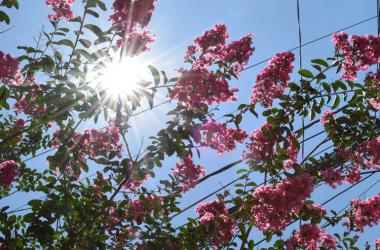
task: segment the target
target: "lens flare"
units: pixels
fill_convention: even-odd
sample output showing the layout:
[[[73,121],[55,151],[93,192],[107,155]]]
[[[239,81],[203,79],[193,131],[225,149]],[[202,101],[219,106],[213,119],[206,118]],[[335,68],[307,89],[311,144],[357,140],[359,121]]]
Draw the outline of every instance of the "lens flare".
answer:
[[[99,73],[96,79],[96,83],[99,88],[106,91],[110,98],[118,98],[122,99],[126,97],[131,97],[142,89],[147,80],[149,76],[149,70],[147,66],[141,63],[137,59],[131,58],[125,58],[120,61],[108,63]]]

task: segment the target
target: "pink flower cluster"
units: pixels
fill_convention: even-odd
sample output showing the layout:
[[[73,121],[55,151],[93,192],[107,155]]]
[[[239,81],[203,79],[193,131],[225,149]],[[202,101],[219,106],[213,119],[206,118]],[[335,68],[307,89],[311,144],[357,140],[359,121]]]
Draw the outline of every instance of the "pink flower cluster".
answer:
[[[293,135],[286,138],[286,142],[287,146],[285,151],[289,158],[289,159],[284,161],[284,169],[287,170],[292,169],[293,165],[298,163],[298,159],[297,158],[299,151],[299,146],[297,145],[298,141],[297,140],[296,135]]]
[[[271,125],[264,123],[260,129],[254,130],[250,138],[250,142],[248,145],[248,150],[244,152],[242,158],[245,160],[251,160],[256,163],[262,162],[268,159],[272,155],[276,152],[274,145],[278,143],[278,139],[272,136],[275,134]],[[298,163],[298,159],[299,147],[296,135],[292,135],[285,138],[284,148],[287,155],[288,159],[283,162],[285,170],[289,170],[293,168],[293,165]]]
[[[19,174],[18,169],[20,168],[19,164],[12,160],[8,160],[1,163],[0,164],[0,185],[6,188],[9,187],[14,180]]]
[[[205,31],[203,35],[195,39],[193,44],[189,46],[185,56],[185,60],[195,60],[193,63],[193,68],[206,68],[216,62],[222,62],[227,65],[231,65],[235,75],[239,75],[239,72],[245,67],[248,62],[249,58],[254,52],[254,48],[251,47],[253,35],[249,34],[239,39],[228,44],[225,43],[229,35],[228,34],[227,27],[223,24],[217,24],[212,29]],[[200,55],[198,59],[195,58],[197,51]]]
[[[375,250],[380,250],[380,238],[378,238],[374,240],[375,248]]]
[[[304,212],[311,217],[312,221],[318,221],[322,219],[322,217],[326,215],[326,210],[320,205],[306,204],[303,209]]]
[[[323,115],[320,120],[320,124],[325,125],[327,125],[329,123],[330,119],[335,119],[336,117],[337,116],[330,111],[332,110],[326,110],[323,114]]]
[[[196,52],[207,52],[209,48],[213,48],[218,46],[220,47],[225,44],[227,39],[229,35],[228,34],[227,27],[223,24],[216,24],[212,29],[205,31],[203,35],[199,37],[194,40],[194,44],[189,47],[187,52],[185,58],[189,58],[191,56]]]
[[[183,106],[189,109],[195,109],[201,106],[206,104],[210,105],[214,103],[218,103],[232,101],[237,101],[235,94],[239,90],[236,88],[229,89],[228,81],[223,77],[218,77],[215,73],[204,68],[197,68],[199,69],[188,70],[180,69],[181,76],[173,90],[169,95],[170,98],[181,102]]]
[[[74,4],[75,0],[46,0],[46,4],[49,6],[52,6],[53,10],[56,13],[52,15],[53,14],[48,15],[49,20],[54,21],[56,21],[60,19],[65,19],[69,21],[73,19],[73,13],[71,9],[71,6]]]
[[[29,85],[27,90],[23,94],[19,100],[15,103],[13,107],[16,113],[16,114],[23,113],[27,115],[31,115],[34,117],[40,117],[46,110],[46,105],[37,102],[37,98],[43,95],[43,91],[40,85],[37,84],[34,77],[30,77],[32,78],[29,78],[27,84]]]
[[[379,110],[380,108],[380,101],[376,100],[378,99],[372,98],[370,100],[370,104],[371,104],[373,108]]]
[[[125,47],[127,50],[127,54],[133,56],[133,55],[137,55],[150,49],[148,45],[149,44],[153,43],[155,40],[155,36],[149,31],[143,31],[141,34],[135,31],[125,35],[124,39],[119,39],[117,42],[117,46],[120,47]]]
[[[2,82],[5,84],[17,85],[21,82],[22,78],[22,77],[19,70],[19,61],[15,58],[8,54],[5,55],[1,50],[0,52],[0,82]]]
[[[260,72],[257,77],[256,82],[252,90],[251,103],[254,104],[258,102],[265,107],[272,107],[273,99],[278,98],[282,98],[285,89],[288,85],[288,81],[290,80],[290,74],[293,69],[294,54],[290,52],[284,52],[276,54],[269,62],[269,65]]]
[[[364,154],[370,158],[363,160],[360,161],[363,162],[363,169],[379,169],[380,163],[380,136],[376,138],[362,143],[362,144],[358,150],[358,152],[360,152]]]
[[[353,149],[339,148],[336,154],[346,161],[350,161],[350,166],[346,170],[346,175],[344,179],[349,183],[353,184],[358,182],[361,178],[360,170],[363,169],[363,170],[372,169],[378,170],[380,165],[380,135],[379,137],[366,141],[358,145],[357,149]],[[335,186],[335,182],[336,183],[340,184],[343,178],[337,176],[341,174],[341,170],[325,170],[320,173],[327,176],[326,177],[331,186]]]
[[[300,231],[294,231],[291,237],[287,242],[287,250],[294,250],[299,248],[303,249],[312,250],[317,250],[322,248],[331,250],[336,248],[336,242],[334,238],[323,229],[314,224],[303,224],[300,229]]]
[[[110,125],[101,130],[92,129],[86,130],[82,133],[74,132],[68,141],[63,135],[61,130],[57,130],[54,134],[54,139],[48,144],[52,147],[59,147],[63,143],[75,153],[76,159],[79,162],[74,162],[73,164],[80,169],[81,163],[85,158],[87,156],[94,158],[98,156],[107,156],[111,151],[115,153],[118,157],[121,157],[122,146],[119,142],[121,136],[118,128],[114,124],[110,124]]]
[[[21,141],[23,137],[23,134],[25,126],[25,120],[21,118],[19,119],[17,119],[15,123],[7,132],[12,138],[12,140],[10,141],[17,143]]]
[[[153,13],[157,0],[115,0],[113,4],[114,12],[110,17],[110,20],[115,24],[113,25],[121,31],[126,32],[135,28],[139,26],[142,28],[146,27],[149,23]]]
[[[278,231],[284,230],[291,221],[294,215],[298,215],[304,205],[305,200],[310,196],[313,190],[313,178],[307,174],[302,174],[295,177],[289,178],[282,181],[275,186],[263,186],[255,190],[253,194],[253,202],[252,209],[253,219],[257,228],[265,232],[271,229]]]
[[[217,151],[218,155],[221,155],[227,152],[233,151],[236,147],[236,143],[242,143],[249,136],[244,130],[240,129],[227,128],[222,124],[218,122],[214,119],[211,119],[200,126],[196,129],[193,135],[194,141],[202,146],[209,147]]]
[[[342,65],[344,72],[341,77],[346,80],[352,80],[352,81],[357,79],[357,73],[359,70],[364,71],[368,69],[368,66],[378,63],[380,60],[380,37],[370,35],[360,36],[354,35],[349,37],[345,32],[341,32],[341,33],[333,35],[332,39],[335,44],[335,48],[336,52],[342,54],[344,58]]]
[[[353,220],[353,224],[362,232],[364,231],[364,227],[366,226],[370,226],[371,227],[377,225],[380,219],[380,195],[375,196],[363,201],[359,199],[354,199],[356,200],[351,201],[352,213],[354,217]]]
[[[374,109],[380,110],[380,95],[378,94],[380,89],[380,71],[378,71],[375,73],[369,72],[367,75],[365,80],[368,85],[368,90],[376,94],[376,98],[372,98],[370,99],[370,103]]]
[[[158,208],[162,205],[163,201],[163,197],[158,196],[146,195],[143,200],[139,198],[132,199],[131,202],[128,213],[129,217],[130,216],[136,221],[142,221],[153,212],[153,210]]]
[[[191,188],[195,187],[196,183],[197,180],[205,176],[205,170],[203,166],[201,165],[195,165],[191,156],[187,156],[185,157],[184,157],[182,162],[176,164],[176,168],[173,170],[173,174],[176,179],[181,183],[182,183],[182,191],[185,192],[189,190]]]
[[[168,97],[180,101],[185,108],[194,109],[207,104],[218,103],[236,100],[235,93],[239,90],[235,88],[230,89],[225,75],[221,74],[219,71],[215,72],[209,69],[210,66],[217,65],[224,68],[224,70],[237,77],[239,75],[239,71],[245,67],[251,54],[253,53],[254,49],[251,45],[253,36],[250,34],[240,39],[229,44],[225,44],[228,36],[226,25],[220,24],[207,31],[201,36],[197,38],[189,48],[184,59],[192,63],[192,68],[189,70],[180,69],[181,76],[175,87]]]
[[[196,208],[196,212],[199,214],[200,218],[199,220],[201,224],[207,227],[207,231],[212,243],[216,246],[226,243],[232,238],[235,233],[234,230],[236,226],[235,222],[228,216],[228,210],[224,203],[220,201],[215,200],[207,203],[202,203]]]
[[[319,172],[326,184],[328,185],[334,189],[338,186],[336,185],[341,185],[343,180],[346,178],[342,176],[342,171],[331,168],[327,168],[327,169],[322,170]]]
[[[243,157],[243,159],[246,159],[251,160],[255,162],[259,162],[264,161],[268,157],[274,153],[274,146],[275,142],[273,138],[269,138],[263,131],[263,129],[270,131],[274,128],[270,125],[266,123],[262,125],[260,129],[254,130],[250,138],[251,142],[249,144],[249,148],[248,152],[244,152]]]
[[[144,178],[140,179],[130,179],[124,186],[125,189],[130,189],[128,190],[134,191],[139,187],[147,180],[149,179],[149,177],[147,174]]]
[[[138,28],[142,29],[148,25],[151,19],[157,0],[115,0],[113,4],[114,12],[110,17],[110,19],[113,24],[117,29],[121,38],[117,42],[117,46],[122,47],[126,46],[129,51],[129,55],[136,55],[139,53],[149,50],[148,44],[154,42],[154,35],[147,31],[143,31],[140,33],[137,32]]]

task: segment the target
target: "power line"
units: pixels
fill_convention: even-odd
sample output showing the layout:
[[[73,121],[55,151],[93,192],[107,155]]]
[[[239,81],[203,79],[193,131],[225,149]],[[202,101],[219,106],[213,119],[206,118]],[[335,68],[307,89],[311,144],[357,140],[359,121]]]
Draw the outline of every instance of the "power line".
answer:
[[[343,28],[327,34],[315,39],[300,45],[289,50],[287,51],[290,52],[297,50],[300,47],[304,47],[311,44],[323,39],[329,37],[335,33],[343,31],[351,28],[362,24],[374,19],[377,18],[377,14],[376,16],[371,17]],[[256,63],[251,65],[243,69],[242,71],[244,71],[262,64],[270,60],[272,58],[268,58]]]

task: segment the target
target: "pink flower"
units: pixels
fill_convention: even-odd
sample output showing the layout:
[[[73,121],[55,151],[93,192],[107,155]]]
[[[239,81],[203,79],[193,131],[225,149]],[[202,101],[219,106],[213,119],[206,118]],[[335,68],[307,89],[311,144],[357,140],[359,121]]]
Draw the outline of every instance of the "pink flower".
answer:
[[[225,44],[227,37],[228,39],[228,34],[227,27],[223,24],[216,24],[212,29],[205,31],[203,35],[194,40],[194,45],[199,48],[195,50],[204,52],[205,51],[211,47],[220,46]],[[187,54],[191,54],[191,49],[189,50]]]
[[[236,88],[229,89],[228,81],[223,77],[218,76],[214,73],[202,68],[203,69],[185,70],[180,70],[181,76],[172,92],[169,95],[170,98],[180,101],[182,105],[189,109],[194,109],[207,104],[209,105],[214,103],[218,103],[232,101],[236,101],[235,93],[238,91]]]
[[[326,110],[323,114],[322,118],[320,120],[320,124],[324,125],[328,124],[331,118],[334,119],[336,118],[336,115],[331,112],[331,110]]]
[[[216,246],[226,243],[232,238],[235,233],[234,230],[236,226],[235,222],[228,215],[228,210],[226,206],[225,206],[223,202],[214,200],[207,203],[202,203],[196,208],[196,212],[199,214],[200,218],[199,220],[201,224],[207,227],[208,236],[211,242]]]
[[[191,188],[195,187],[196,183],[197,180],[205,176],[205,170],[203,166],[201,165],[195,165],[193,161],[191,156],[187,156],[183,158],[183,162],[178,163],[177,162],[176,167],[173,171],[173,174],[176,179],[181,183],[182,183],[182,191],[185,192],[189,190]]]
[[[378,238],[374,240],[375,248],[377,250],[379,250],[380,248],[380,238]]]
[[[362,157],[357,156],[359,159],[361,164],[363,169],[379,169],[380,161],[380,136],[378,137],[364,142],[359,146],[358,153],[360,152],[366,156],[365,159],[361,158]]]
[[[369,72],[366,76],[365,82],[368,87],[368,93],[370,93],[374,95],[376,97],[370,99],[370,103],[374,109],[380,110],[380,95],[378,94],[380,89],[380,71],[378,71],[375,73]]]
[[[375,99],[376,98],[371,98],[370,100],[370,104],[371,104],[373,108],[379,110],[380,108],[380,102]]]
[[[336,170],[332,168],[327,168],[329,169],[322,170],[319,172],[323,177],[323,179],[326,183],[327,184],[334,189],[335,189],[337,185],[341,185],[344,178],[342,175],[342,171],[340,170]]]
[[[223,124],[219,123],[214,119],[212,119],[197,128],[196,132],[197,136],[194,136],[195,142],[200,144],[202,146],[209,147],[217,151],[218,154],[221,155],[227,152],[233,151],[236,147],[236,143],[242,143],[249,136],[244,130],[238,129],[226,128]]]
[[[341,32],[341,33],[333,35],[332,39],[335,44],[336,53],[339,53],[343,55],[343,59],[342,68],[344,71],[342,75],[341,74],[342,79],[349,80],[353,81],[357,79],[357,73],[359,70],[363,71],[368,69],[368,66],[378,63],[380,60],[380,38],[376,36],[369,35],[361,36],[354,35],[349,37],[345,32]]]
[[[6,188],[9,187],[14,180],[19,174],[18,169],[20,168],[19,164],[12,160],[8,160],[1,163],[0,164],[0,185]]]
[[[298,161],[297,157],[299,152],[299,148],[297,139],[295,134],[291,136],[290,135],[287,139],[286,137],[286,144],[288,145],[285,151],[289,158],[289,159],[284,162],[284,169],[287,170],[291,169],[293,166],[293,165],[298,163]]]
[[[43,96],[43,90],[41,86],[37,84],[35,79],[32,75],[32,77],[28,77],[25,82],[28,87],[25,90],[22,94],[20,99],[18,99],[16,103],[12,106],[15,110],[16,114],[22,113],[33,116],[35,118],[41,117],[44,113],[46,110],[46,104],[40,103],[36,100]]]
[[[320,205],[306,204],[303,209],[307,215],[308,214],[312,219],[312,221],[319,221],[323,218],[322,217],[326,215],[326,210]]]
[[[325,249],[336,249],[336,242],[334,238],[316,225],[314,224],[303,224],[300,229],[300,231],[294,231],[291,238],[287,242],[287,250],[294,250],[299,248],[303,249],[312,250],[318,250],[321,246]]]
[[[141,53],[147,51],[151,50],[150,49],[148,45],[154,42],[155,41],[155,37],[152,33],[148,31],[144,31],[141,33],[135,32],[128,33],[124,38],[117,41],[117,46],[120,47],[126,47],[128,55],[133,56],[139,55]]]
[[[220,59],[225,62],[233,64],[234,74],[238,75],[240,71],[244,69],[248,62],[250,57],[253,53],[255,49],[251,46],[253,38],[253,34],[249,34],[245,36],[236,41],[233,41],[231,44],[225,45],[220,53]]]
[[[153,210],[158,208],[162,205],[163,201],[163,197],[147,195],[142,199],[138,198],[134,199],[131,200],[130,209],[129,207],[128,215],[132,217],[134,221],[142,221],[153,212]]]
[[[21,118],[16,121],[16,126],[22,128],[24,127],[25,121],[25,120]]]
[[[364,227],[366,226],[370,226],[371,227],[377,225],[380,219],[380,195],[377,195],[373,197],[363,201],[359,199],[352,200],[351,203],[353,219],[353,224],[362,232],[364,231]]]
[[[288,81],[290,80],[290,74],[293,69],[294,54],[290,52],[284,52],[276,54],[269,62],[269,65],[265,68],[258,74],[256,82],[252,90],[251,103],[254,104],[258,102],[265,107],[272,107],[273,99],[278,98],[282,98],[285,89],[288,85]]]
[[[75,0],[46,0],[46,4],[52,6],[53,10],[56,14],[52,15],[51,14],[47,17],[52,21],[56,21],[63,18],[69,21],[72,19],[73,19],[73,13],[71,9],[71,6],[74,4]]]
[[[254,50],[251,46],[253,36],[250,34],[240,39],[229,44],[225,44],[228,37],[227,27],[223,24],[219,24],[207,31],[201,36],[195,39],[193,44],[189,46],[184,59],[193,65],[190,70],[180,69],[181,76],[172,92],[169,95],[170,99],[180,101],[185,108],[190,109],[203,109],[207,105],[231,101],[236,101],[235,93],[239,90],[236,88],[229,88],[228,81],[232,76],[237,78],[239,72],[247,63],[250,56]],[[216,66],[220,69],[216,71],[210,70],[210,66]],[[220,72],[229,72],[224,74]]]
[[[9,54],[5,55],[1,50],[0,53],[0,82],[2,82],[5,84],[17,85],[21,82],[22,78],[22,77],[19,70],[19,63],[17,59],[13,57]]]
[[[136,55],[142,52],[149,50],[148,44],[154,42],[154,35],[147,31],[143,31],[142,33],[138,33],[137,30],[138,28],[142,29],[148,25],[151,19],[157,0],[139,0],[135,1],[129,0],[115,0],[113,4],[114,12],[110,17],[111,23],[112,21],[114,27],[116,27],[118,34],[121,38],[117,42],[117,46],[120,47],[126,46],[129,51],[129,55]]]
[[[250,138],[251,142],[249,143],[249,147],[248,151],[243,153],[243,159],[251,160],[255,162],[259,162],[263,161],[268,157],[273,154],[274,150],[274,146],[275,142],[273,138],[269,138],[267,134],[263,132],[263,129],[269,131],[273,129],[274,128],[270,125],[265,123],[261,127],[261,129],[254,130]]]
[[[258,229],[265,232],[271,229],[278,231],[284,230],[291,221],[294,215],[298,215],[304,205],[305,200],[310,196],[313,190],[313,178],[307,174],[301,174],[301,175],[283,180],[275,186],[263,186],[255,190],[253,194],[253,200],[252,213],[255,224]]]
[[[63,135],[61,130],[59,128],[54,134],[54,138],[49,144],[50,147],[57,147],[61,146],[64,141],[65,145],[71,149],[71,152],[75,152],[75,161],[71,162],[72,166],[76,168],[81,169],[82,163],[85,159],[86,156],[93,158],[100,156],[108,156],[111,151],[117,156],[121,158],[122,146],[119,142],[121,137],[119,130],[113,122],[110,125],[101,130],[93,129],[86,130],[82,133],[74,132],[68,142]]]
[[[140,179],[139,178],[135,179],[130,179],[124,186],[125,189],[130,189],[128,190],[134,191],[142,185],[145,181],[149,179],[149,177],[147,174],[144,178]]]
[[[201,55],[193,64],[193,68],[201,68],[210,66],[216,62],[222,62],[227,65],[230,64],[236,76],[238,75],[248,62],[249,58],[255,50],[251,47],[253,35],[249,34],[227,45],[226,42],[228,35],[227,27],[223,24],[217,24],[211,29],[207,31],[201,36],[196,39],[192,45],[188,47],[185,57],[186,60],[192,59],[198,51]]]
[[[364,170],[373,169],[378,170],[380,165],[380,137],[379,137],[366,141],[358,145],[355,149],[343,148],[338,148],[337,153],[342,159],[351,163],[346,169],[346,175],[345,179],[348,183],[352,184],[356,183],[361,180],[362,177],[360,172],[362,168]]]
[[[110,17],[110,19],[114,25],[119,30],[123,32],[128,32],[126,31],[132,30],[138,26],[142,28],[146,27],[149,23],[153,13],[157,0],[135,0],[137,1],[129,0],[115,0],[113,4],[114,12]]]

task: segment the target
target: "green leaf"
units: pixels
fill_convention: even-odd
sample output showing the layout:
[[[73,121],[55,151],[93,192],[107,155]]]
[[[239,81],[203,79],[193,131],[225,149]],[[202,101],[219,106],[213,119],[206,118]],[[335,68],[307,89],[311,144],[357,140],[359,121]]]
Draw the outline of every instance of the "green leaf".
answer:
[[[10,19],[9,17],[5,12],[1,11],[0,12],[0,22],[6,22],[4,23],[8,24],[10,23]]]
[[[93,32],[93,33],[99,37],[102,37],[103,36],[103,32],[97,25],[91,24],[87,24],[85,25],[84,26],[84,27]]]
[[[288,85],[290,89],[290,90],[295,91],[299,91],[300,90],[300,86],[293,82],[290,82]]]
[[[82,72],[80,70],[76,69],[72,68],[74,69],[70,69],[67,73],[68,74],[76,77],[77,78],[81,77],[82,76]]]
[[[23,217],[23,220],[28,223],[34,222],[33,221],[35,217],[35,214],[33,213],[27,213],[29,214],[25,214]]]
[[[347,90],[347,87],[342,81],[338,80],[336,81],[335,82],[336,86],[337,86],[344,90]]]
[[[340,97],[341,96],[337,95],[334,101],[334,103],[332,107],[332,109],[336,109],[339,105],[340,103]]]
[[[92,47],[91,46],[91,42],[89,40],[85,39],[79,39],[79,42],[86,48]]]
[[[237,126],[241,123],[242,119],[242,115],[240,114],[238,115],[236,115],[234,121],[235,125]]]
[[[54,44],[63,45],[73,48],[74,48],[74,45],[72,41],[68,39],[63,39],[57,42],[54,42]]]
[[[312,72],[308,70],[304,69],[302,69],[297,72],[302,76],[306,77],[307,78],[313,78],[314,76]]]
[[[97,3],[100,9],[104,11],[108,10],[107,9],[106,5],[101,1],[97,1]]]
[[[93,58],[90,53],[85,50],[81,49],[77,49],[76,52],[79,54],[84,56],[88,61],[92,62],[93,60]]]
[[[88,8],[87,13],[97,18],[99,17],[99,14],[97,12],[90,9],[89,10]]]
[[[329,65],[325,60],[321,59],[314,59],[312,60],[311,61],[311,62],[317,64],[327,67],[329,67]]]
[[[331,88],[329,84],[325,82],[323,82],[322,85],[323,87],[327,92],[328,93],[330,94],[331,92]]]
[[[7,109],[8,110],[10,108],[8,104],[7,103],[7,98],[9,95],[9,91],[5,88],[7,87],[3,86],[0,89],[0,105]]]
[[[81,23],[82,21],[82,20],[81,16],[78,16],[76,17],[72,19],[71,18],[71,22],[76,22]]]
[[[148,67],[150,70],[153,76],[154,80],[154,82],[156,86],[159,85],[160,81],[160,74],[158,70],[153,66],[152,65],[148,65]]]
[[[110,40],[112,39],[107,36],[102,36],[104,37],[101,37],[94,41],[94,45],[98,45],[102,43],[112,41]]]

